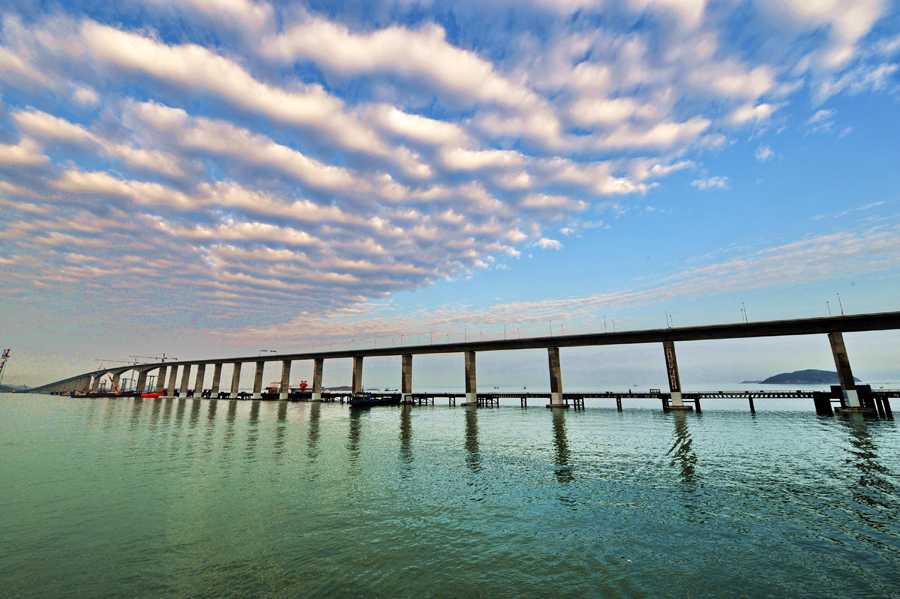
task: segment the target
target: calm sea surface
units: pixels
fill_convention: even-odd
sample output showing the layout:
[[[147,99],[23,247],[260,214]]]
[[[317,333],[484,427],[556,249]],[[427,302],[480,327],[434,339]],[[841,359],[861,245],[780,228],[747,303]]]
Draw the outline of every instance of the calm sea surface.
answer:
[[[900,433],[894,421],[818,416],[810,411],[710,410],[698,414],[665,414],[658,409],[551,411],[543,407],[484,409],[437,407],[358,410],[335,404],[178,399],[89,400],[30,395],[1,395],[0,400],[0,597],[900,597]]]

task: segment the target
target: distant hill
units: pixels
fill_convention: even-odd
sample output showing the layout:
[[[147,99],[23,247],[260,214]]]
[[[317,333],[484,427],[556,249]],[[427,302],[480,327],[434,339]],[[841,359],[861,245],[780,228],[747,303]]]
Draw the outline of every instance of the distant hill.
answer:
[[[823,384],[836,385],[840,383],[837,372],[811,369],[810,369],[775,375],[759,382],[759,384]],[[854,377],[855,382],[860,382],[860,380]]]
[[[0,392],[4,393],[23,392],[27,391],[30,387],[23,385],[0,385]]]

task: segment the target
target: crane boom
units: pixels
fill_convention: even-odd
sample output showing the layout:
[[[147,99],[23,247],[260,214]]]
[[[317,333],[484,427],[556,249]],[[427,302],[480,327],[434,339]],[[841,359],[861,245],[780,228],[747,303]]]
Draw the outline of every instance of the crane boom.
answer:
[[[164,352],[161,356],[129,356],[135,358],[141,358],[154,360],[158,360],[164,362],[167,360],[177,360],[177,358],[168,356]]]

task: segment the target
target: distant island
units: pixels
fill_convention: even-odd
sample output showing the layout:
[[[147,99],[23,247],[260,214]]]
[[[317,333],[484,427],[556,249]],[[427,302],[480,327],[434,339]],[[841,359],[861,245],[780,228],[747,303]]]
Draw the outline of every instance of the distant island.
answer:
[[[840,383],[838,375],[835,371],[828,371],[812,369],[808,369],[793,372],[778,374],[761,381],[743,381],[744,385],[753,383],[764,384],[832,384],[836,385]],[[860,382],[855,376],[853,381]]]

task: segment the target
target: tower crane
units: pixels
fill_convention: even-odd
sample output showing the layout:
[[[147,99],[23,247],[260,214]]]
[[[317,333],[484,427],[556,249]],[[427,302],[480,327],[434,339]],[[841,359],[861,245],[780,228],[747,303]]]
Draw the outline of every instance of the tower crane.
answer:
[[[130,364],[137,365],[138,362],[135,360],[125,361],[121,360],[105,359],[96,359],[94,360],[103,363],[117,363]]]
[[[169,356],[168,357],[164,352],[161,357],[159,356],[129,356],[135,358],[141,358],[146,359],[157,360],[163,362],[167,360],[177,360],[177,358]]]

